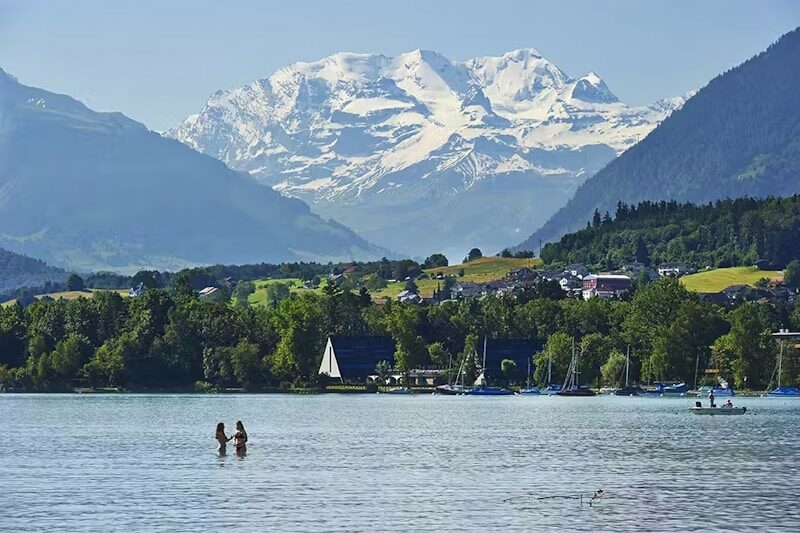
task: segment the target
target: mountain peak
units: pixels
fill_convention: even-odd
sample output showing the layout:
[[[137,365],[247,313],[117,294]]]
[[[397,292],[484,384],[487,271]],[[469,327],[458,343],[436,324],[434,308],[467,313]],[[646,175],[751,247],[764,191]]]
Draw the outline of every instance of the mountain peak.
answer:
[[[619,102],[618,98],[613,94],[598,74],[593,71],[591,71],[577,80],[571,94],[572,98],[590,103],[614,103]]]
[[[534,230],[588,176],[646,135],[664,115],[657,110],[605,104],[618,101],[595,72],[574,80],[532,48],[520,48],[500,55],[455,62],[436,52],[422,48],[394,56],[340,53],[312,63],[296,63],[254,86],[238,88],[185,121],[169,134],[286,194],[309,201],[316,212],[341,221],[388,248],[414,255],[426,255],[445,242],[452,253],[476,245],[492,249],[518,239],[518,232]],[[488,222],[476,222],[473,207],[503,214]],[[430,214],[439,209],[448,213],[437,221]],[[429,232],[432,225],[449,228],[440,234]],[[385,213],[379,223],[369,213]],[[560,182],[555,193],[547,188],[556,181]],[[496,191],[482,196],[480,190]],[[404,232],[394,230],[401,223]]]
[[[531,58],[536,59],[544,59],[537,49],[533,48],[520,48],[522,49],[517,49],[506,52],[503,56],[504,57],[514,61],[521,61],[526,60]]]

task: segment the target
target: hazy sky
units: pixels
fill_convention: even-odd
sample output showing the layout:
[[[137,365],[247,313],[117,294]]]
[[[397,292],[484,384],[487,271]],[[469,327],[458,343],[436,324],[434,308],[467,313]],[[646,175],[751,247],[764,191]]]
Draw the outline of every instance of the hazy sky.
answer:
[[[613,1],[408,0],[322,1],[289,0],[281,1],[129,0],[0,0],[0,66],[27,84],[69,94],[98,110],[119,110],[157,130],[169,129],[187,115],[199,111],[210,94],[219,89],[235,88],[296,61],[312,61],[338,51],[371,52],[393,55],[418,48],[433,49],[456,61],[480,55],[497,55],[514,48],[535,48],[570,75],[577,76],[594,69],[624,102],[641,104],[703,86],[712,77],[759,52],[784,33],[800,25],[800,2],[792,0],[756,1],[723,0]]]

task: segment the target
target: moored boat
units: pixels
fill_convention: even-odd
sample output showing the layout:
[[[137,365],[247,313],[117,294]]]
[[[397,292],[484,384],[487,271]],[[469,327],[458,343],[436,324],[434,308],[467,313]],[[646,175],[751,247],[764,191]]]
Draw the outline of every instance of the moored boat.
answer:
[[[777,384],[776,388],[770,390],[766,395],[768,397],[781,397],[785,398],[790,397],[800,397],[800,390],[794,386],[782,386],[781,383],[783,370],[782,363],[784,347],[785,342],[783,338],[792,338],[798,335],[795,333],[791,333],[787,330],[783,329],[772,335],[779,338],[780,349],[777,361],[776,367],[770,380],[770,385],[772,384],[772,380],[777,373]]]
[[[595,396],[596,394],[595,392],[587,387],[579,386],[575,386],[570,388],[563,389],[555,394],[559,396],[570,397],[578,397]]]
[[[561,391],[562,387],[563,386],[555,384],[551,384],[541,391],[543,395],[555,395],[559,392]]]
[[[616,396],[637,396],[641,395],[645,393],[644,389],[638,386],[626,386],[615,390],[613,393]]]
[[[617,396],[637,396],[645,393],[644,389],[638,386],[633,386],[629,385],[630,356],[630,344],[626,351],[625,378],[625,386],[614,389],[611,393]]]
[[[513,391],[499,387],[480,386],[472,388],[466,394],[470,395],[479,396],[502,396],[513,395],[514,393]]]
[[[767,395],[769,397],[800,397],[800,391],[797,387],[791,386],[779,386],[774,389],[768,392]]]
[[[674,395],[683,396],[689,391],[688,386],[683,382],[675,384],[667,385],[663,383],[657,383],[655,389],[649,390],[645,390],[644,392],[649,395]]]
[[[712,391],[715,397],[731,397],[735,396],[735,392],[732,388],[725,386],[718,386],[710,387],[706,386],[699,389],[697,395],[707,397]]]
[[[396,387],[384,392],[387,394],[412,394],[412,390],[410,388],[406,387]]]
[[[440,385],[435,388],[435,394],[448,395],[462,395],[467,393],[470,389],[466,388],[462,385],[454,384],[443,384],[445,385]]]
[[[528,358],[528,362],[527,377],[526,387],[519,390],[519,394],[524,395],[541,395],[541,391],[536,387],[531,387],[531,358]]]
[[[587,387],[579,385],[579,373],[578,366],[579,356],[575,348],[575,341],[573,337],[572,348],[572,356],[566,379],[564,384],[559,391],[554,394],[559,396],[570,397],[581,397],[596,396],[595,392]]]

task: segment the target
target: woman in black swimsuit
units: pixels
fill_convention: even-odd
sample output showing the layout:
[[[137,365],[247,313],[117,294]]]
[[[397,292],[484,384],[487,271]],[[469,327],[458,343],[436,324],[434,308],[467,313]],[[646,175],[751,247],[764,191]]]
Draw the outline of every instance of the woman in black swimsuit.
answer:
[[[246,445],[248,438],[247,434],[241,421],[237,421],[236,426],[236,430],[233,436],[235,450],[238,455],[242,456],[246,454]]]

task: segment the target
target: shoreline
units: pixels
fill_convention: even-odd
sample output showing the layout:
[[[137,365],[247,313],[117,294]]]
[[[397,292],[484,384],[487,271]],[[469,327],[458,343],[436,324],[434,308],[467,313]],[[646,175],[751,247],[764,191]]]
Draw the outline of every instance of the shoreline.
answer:
[[[324,388],[296,388],[288,389],[276,387],[250,391],[234,388],[217,391],[199,391],[188,388],[162,389],[80,388],[59,391],[21,390],[1,391],[0,395],[30,394],[45,395],[53,394],[100,395],[126,394],[133,395],[161,394],[176,395],[262,395],[269,394],[302,395],[347,394],[358,394],[363,395],[386,394],[394,387],[385,387],[377,390],[361,386],[335,386]],[[681,394],[648,394],[632,396],[616,396],[619,397],[706,399],[707,395],[692,391]],[[734,398],[767,397],[768,391],[745,390],[736,392]],[[410,395],[435,395],[435,387],[412,387]],[[602,394],[598,392],[595,397],[615,396],[612,394]],[[511,389],[515,391],[514,397],[520,395],[515,389]],[[540,396],[549,396],[544,393]]]

